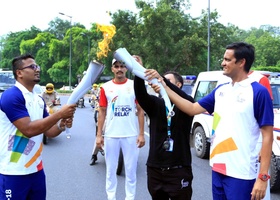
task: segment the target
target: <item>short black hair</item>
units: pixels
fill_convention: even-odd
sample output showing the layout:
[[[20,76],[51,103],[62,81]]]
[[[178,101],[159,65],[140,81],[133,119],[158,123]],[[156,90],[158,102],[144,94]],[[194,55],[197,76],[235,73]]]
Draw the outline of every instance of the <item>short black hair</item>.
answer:
[[[239,60],[244,59],[246,60],[244,70],[247,72],[249,72],[252,65],[255,59],[255,49],[253,45],[243,42],[236,42],[231,44],[227,46],[226,45],[226,49],[230,49],[234,50],[234,57],[236,58],[236,62],[241,61]]]
[[[15,79],[17,79],[16,70],[20,69],[21,68],[23,64],[22,60],[25,60],[29,58],[34,59],[34,56],[33,56],[29,53],[25,54],[23,54],[14,58],[13,57],[12,64],[13,74]]]
[[[183,84],[183,80],[182,76],[178,73],[174,71],[168,71],[166,72],[165,72],[163,76],[167,75],[168,74],[172,74],[174,77],[176,81],[176,83],[179,82],[181,83],[181,87],[179,88],[182,88]]]

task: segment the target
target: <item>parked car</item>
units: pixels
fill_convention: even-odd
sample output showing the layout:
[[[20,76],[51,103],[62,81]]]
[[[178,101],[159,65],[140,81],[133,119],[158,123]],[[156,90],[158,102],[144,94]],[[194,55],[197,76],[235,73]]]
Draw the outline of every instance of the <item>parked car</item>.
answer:
[[[191,95],[192,93],[193,88],[196,80],[196,76],[194,75],[182,75],[182,76],[184,83],[182,89],[186,94]]]
[[[14,79],[13,72],[12,70],[6,70],[0,69],[0,92],[2,92],[11,87],[15,85],[15,81],[17,80]]]
[[[271,177],[270,182],[270,187],[271,191],[280,189],[280,76],[269,76],[272,91],[273,95],[274,123],[273,135],[274,137],[272,149],[272,153],[270,169],[270,173]],[[210,144],[210,139],[212,131],[213,116],[206,112],[194,116],[191,132],[191,146],[194,147],[197,157],[204,159],[209,158]],[[193,89],[192,94],[195,101],[199,101],[203,97],[209,94],[214,88],[222,83],[229,82],[232,80],[228,77],[223,75],[223,71],[212,71],[208,72],[202,72],[199,74]]]
[[[270,173],[271,177],[270,184],[271,190],[279,190],[280,188],[280,81],[279,84],[271,84],[271,86],[273,97],[274,120],[274,138],[272,150],[272,155],[270,169]]]
[[[74,90],[74,87],[72,85],[71,87],[67,86],[64,86],[59,89],[60,90],[70,91]]]

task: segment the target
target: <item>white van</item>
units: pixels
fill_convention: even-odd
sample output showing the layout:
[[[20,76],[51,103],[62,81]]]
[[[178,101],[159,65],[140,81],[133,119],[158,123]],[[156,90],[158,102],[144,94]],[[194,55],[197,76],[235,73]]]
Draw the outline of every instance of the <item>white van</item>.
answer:
[[[273,96],[274,118],[274,138],[272,151],[271,165],[270,170],[271,176],[270,185],[272,190],[276,190],[280,189],[280,73],[279,77],[273,73],[268,73],[271,74],[270,80]],[[191,146],[194,147],[197,156],[204,159],[209,158],[210,142],[210,138],[212,130],[213,115],[206,112],[201,114],[194,116],[191,132]],[[203,97],[209,94],[214,88],[222,83],[230,82],[231,79],[223,75],[223,71],[211,71],[207,72],[201,72],[198,76],[192,92],[192,96],[196,102]]]

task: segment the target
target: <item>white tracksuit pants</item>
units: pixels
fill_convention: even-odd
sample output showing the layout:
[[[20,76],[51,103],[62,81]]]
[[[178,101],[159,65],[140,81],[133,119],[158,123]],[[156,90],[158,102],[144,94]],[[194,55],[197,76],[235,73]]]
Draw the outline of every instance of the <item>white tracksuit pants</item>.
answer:
[[[125,175],[125,188],[126,196],[125,200],[134,200],[136,191],[136,178],[137,164],[139,152],[139,149],[136,144],[137,140],[137,136],[132,137],[116,138],[104,137],[104,146],[106,166],[106,189],[108,200],[116,200],[117,177],[116,172],[117,167],[118,163],[119,153],[120,148],[122,148],[123,155],[124,159]]]

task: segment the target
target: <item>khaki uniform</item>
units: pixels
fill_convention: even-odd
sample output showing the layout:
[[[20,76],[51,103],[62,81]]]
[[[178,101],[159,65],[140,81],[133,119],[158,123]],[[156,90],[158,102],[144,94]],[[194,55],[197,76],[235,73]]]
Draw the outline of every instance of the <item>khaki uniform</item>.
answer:
[[[57,92],[54,91],[53,93],[49,94],[45,92],[42,94],[42,96],[47,106],[48,105],[53,104],[53,103],[57,97]]]

